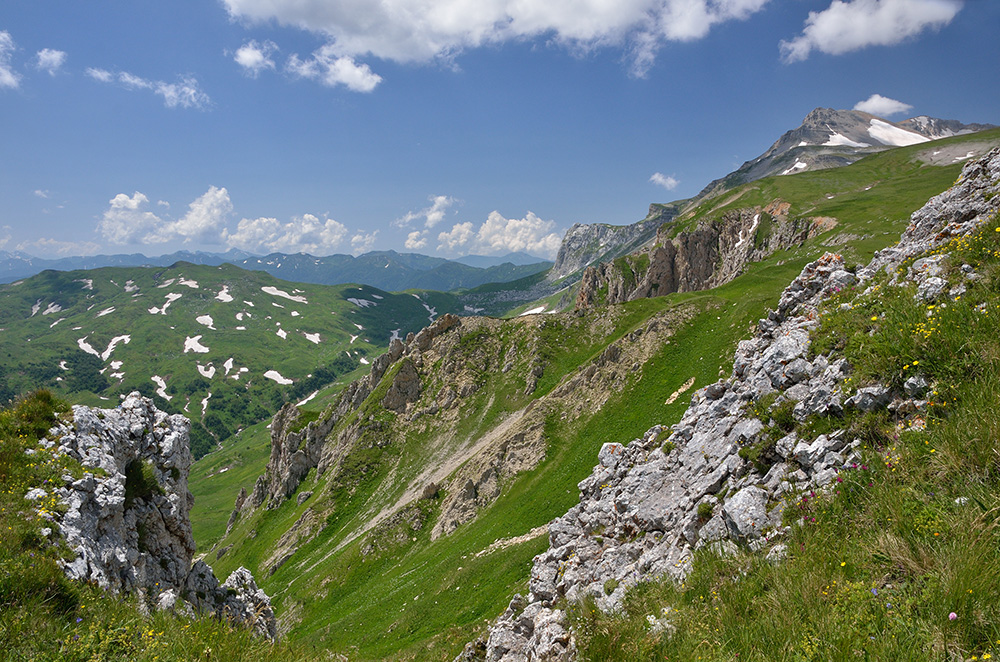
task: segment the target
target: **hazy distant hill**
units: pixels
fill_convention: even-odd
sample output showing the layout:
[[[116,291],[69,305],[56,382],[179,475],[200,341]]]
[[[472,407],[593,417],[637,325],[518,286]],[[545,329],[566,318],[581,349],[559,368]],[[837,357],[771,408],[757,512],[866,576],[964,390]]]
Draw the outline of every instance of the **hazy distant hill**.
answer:
[[[475,287],[487,283],[516,280],[549,269],[553,263],[536,260],[532,263],[513,264],[509,262],[484,267],[472,266],[455,261],[415,254],[399,253],[392,250],[367,253],[356,257],[349,255],[334,255],[326,257],[317,257],[306,254],[289,254],[277,253],[262,257],[250,257],[236,263],[247,269],[262,270],[287,280],[323,284],[359,283],[391,291],[399,291],[412,288],[445,291]]]
[[[319,257],[303,253],[292,254],[278,253],[260,256],[234,249],[224,253],[214,253],[181,251],[156,257],[149,257],[139,253],[72,257],[48,259],[31,256],[21,252],[0,251],[0,283],[10,282],[36,274],[47,269],[66,271],[114,266],[169,266],[181,261],[214,266],[226,263],[257,271],[264,271],[286,280],[330,285],[354,283],[395,291],[412,288],[443,291],[475,287],[485,283],[515,280],[548,269],[552,263],[521,253],[513,253],[503,257],[473,256],[456,260],[392,251],[371,252],[357,257],[343,254]]]

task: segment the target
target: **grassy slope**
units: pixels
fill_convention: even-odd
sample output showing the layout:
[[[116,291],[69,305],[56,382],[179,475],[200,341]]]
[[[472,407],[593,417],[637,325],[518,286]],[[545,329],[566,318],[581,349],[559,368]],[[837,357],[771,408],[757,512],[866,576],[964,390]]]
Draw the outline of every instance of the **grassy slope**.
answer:
[[[791,525],[788,560],[775,566],[744,550],[726,560],[702,552],[686,584],[648,584],[630,593],[624,613],[608,617],[583,604],[574,609],[585,659],[618,660],[702,659],[707,660],[825,660],[829,659],[958,660],[990,659],[1000,654],[1000,518],[1000,466],[995,455],[1000,423],[995,401],[1000,381],[1000,215],[970,240],[957,239],[939,252],[951,254],[949,282],[962,282],[958,266],[970,263],[982,277],[957,300],[931,306],[914,299],[915,286],[879,288],[868,297],[849,290],[828,302],[812,350],[846,357],[855,369],[850,381],[857,387],[877,381],[898,388],[913,374],[922,374],[931,384],[927,416],[902,422],[886,412],[864,415],[848,411],[843,420],[829,421],[828,427],[847,429],[864,441],[862,464],[843,473],[831,492],[791,496],[785,522]],[[664,607],[678,631],[671,638],[649,634],[647,615],[660,616]]]
[[[841,205],[838,228],[817,242],[777,254],[765,262],[750,266],[744,276],[711,292],[686,294],[626,304],[635,326],[661,307],[690,303],[704,311],[642,369],[642,375],[598,414],[568,426],[553,418],[549,426],[549,452],[543,464],[508,486],[495,506],[450,537],[430,543],[424,530],[413,534],[414,539],[377,558],[361,556],[356,543],[310,567],[309,576],[332,578],[316,596],[289,563],[264,583],[277,596],[279,608],[294,612],[302,620],[291,636],[350,653],[353,659],[407,658],[448,660],[484,619],[495,615],[515,590],[523,589],[530,558],[546,545],[542,538],[477,558],[473,556],[498,538],[519,535],[559,514],[577,501],[575,484],[589,472],[601,442],[631,439],[657,423],[669,424],[677,420],[688,402],[685,395],[669,406],[660,404],[692,375],[698,388],[728,371],[733,348],[804,264],[829,248],[821,243],[840,232],[857,235],[845,248],[860,262],[900,233],[910,212],[949,185],[960,167],[929,167],[912,162],[913,149],[901,155],[879,154],[832,176],[829,171],[779,179],[798,180],[791,191],[785,181],[764,180],[755,184],[768,195],[778,192],[810,214],[832,214],[834,201]],[[252,524],[262,542],[251,546],[262,551],[223,558],[220,567],[261,560],[263,550],[310,505],[289,503]],[[549,374],[563,375],[601,349],[563,346],[551,357],[561,368]],[[323,548],[324,556],[333,545],[326,530],[299,554],[306,556]],[[796,200],[792,195],[813,196],[820,190],[827,206],[813,212],[814,202]],[[877,180],[881,199],[863,189]]]
[[[383,352],[394,328],[404,335],[423,327],[429,317],[422,301],[411,294],[389,294],[369,287],[301,285],[280,281],[262,272],[249,272],[230,265],[211,267],[181,263],[169,268],[115,268],[70,272],[46,272],[21,282],[0,287],[0,356],[5,356],[0,387],[7,386],[6,396],[45,386],[76,403],[102,404],[134,389],[154,398],[160,408],[183,413],[206,426],[219,441],[243,426],[271,415],[287,399],[305,397],[314,388],[309,378],[326,366],[328,379],[360,367],[362,358]],[[84,352],[77,343],[82,337],[99,353],[104,353],[112,338],[128,334],[130,342],[118,344],[105,360]],[[442,314],[455,305],[449,295],[418,293]],[[208,353],[185,352],[185,340],[199,336]],[[270,369],[295,382],[285,386],[262,376]],[[156,395],[153,375],[164,378],[168,400]],[[306,301],[293,301],[261,290],[270,286]],[[162,310],[168,295],[180,295],[163,314],[150,314],[149,309]],[[214,330],[195,320],[205,314],[212,317]],[[198,373],[198,365],[216,370],[211,378]],[[351,297],[376,304],[362,307],[348,301]],[[216,298],[225,286],[232,302]],[[227,376],[224,362],[233,359],[233,371]],[[320,343],[311,342],[304,334],[319,334]],[[237,381],[232,378],[242,367],[247,369]],[[201,402],[211,392],[205,412]],[[61,310],[45,314],[57,305]]]
[[[664,401],[693,375],[696,388],[716,379],[720,371],[728,369],[733,345],[774,300],[781,286],[800,268],[798,264],[764,267],[744,280],[718,292],[638,301],[627,304],[616,337],[642,326],[650,316],[666,307],[689,305],[704,311],[682,330],[601,413],[568,426],[554,416],[548,424],[549,450],[543,463],[508,486],[498,502],[475,521],[446,538],[430,542],[427,527],[411,536],[417,539],[395,546],[383,555],[362,556],[358,542],[347,546],[342,552],[319,561],[336,541],[335,530],[326,530],[292,558],[317,562],[289,563],[263,582],[266,590],[273,592],[281,610],[295,612],[303,619],[290,636],[349,654],[355,659],[407,658],[447,660],[482,626],[483,620],[494,616],[516,590],[523,590],[531,558],[548,544],[543,537],[480,557],[474,556],[497,539],[521,535],[562,513],[577,501],[576,483],[589,473],[602,442],[635,438],[655,423],[671,423],[680,417],[688,398],[683,396],[668,406]],[[263,560],[276,535],[290,526],[312,504],[289,501],[277,510],[237,526],[236,541],[254,529],[258,538],[235,549],[214,565],[223,573],[244,562],[251,567]],[[569,373],[604,349],[606,341],[599,346],[570,345],[550,357],[556,375]],[[542,380],[539,391],[551,390],[556,382]]]

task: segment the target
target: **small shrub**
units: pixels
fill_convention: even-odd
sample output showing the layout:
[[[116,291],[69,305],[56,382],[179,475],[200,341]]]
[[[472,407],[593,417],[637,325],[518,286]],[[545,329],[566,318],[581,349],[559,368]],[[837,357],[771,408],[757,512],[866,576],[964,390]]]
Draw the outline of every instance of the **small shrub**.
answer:
[[[131,508],[136,499],[150,499],[154,494],[163,495],[164,491],[157,481],[152,463],[148,460],[144,461],[136,458],[127,465],[125,471],[125,509]]]
[[[710,501],[703,501],[698,505],[697,512],[698,519],[703,522],[708,521],[713,516],[714,510],[714,504]]]

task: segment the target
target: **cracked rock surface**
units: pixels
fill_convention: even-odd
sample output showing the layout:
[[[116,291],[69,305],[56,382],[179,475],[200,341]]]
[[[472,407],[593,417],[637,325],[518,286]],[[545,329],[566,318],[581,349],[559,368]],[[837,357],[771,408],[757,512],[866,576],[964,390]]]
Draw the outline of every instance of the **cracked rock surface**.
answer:
[[[257,586],[249,572],[241,567],[221,586],[205,562],[192,563],[195,547],[189,516],[194,501],[186,483],[192,459],[189,446],[189,421],[181,415],[170,415],[157,409],[150,400],[133,391],[114,410],[74,406],[71,422],[59,421],[42,443],[80,462],[88,471],[79,480],[64,476],[64,485],[53,490],[67,509],[56,521],[58,533],[75,555],[63,568],[71,579],[94,582],[108,591],[141,594],[149,605],[189,613],[194,610],[250,625],[263,636],[274,639],[278,633],[268,597]]]

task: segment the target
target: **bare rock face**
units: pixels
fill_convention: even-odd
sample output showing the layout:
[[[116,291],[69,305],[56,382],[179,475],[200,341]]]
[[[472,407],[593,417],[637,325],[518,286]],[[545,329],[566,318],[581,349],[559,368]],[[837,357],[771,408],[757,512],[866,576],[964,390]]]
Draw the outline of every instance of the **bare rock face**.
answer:
[[[271,453],[265,473],[258,477],[249,499],[240,501],[234,511],[233,521],[243,509],[255,509],[266,503],[270,507],[275,507],[294,494],[310,469],[318,467],[321,473],[340,458],[336,450],[349,448],[360,434],[359,428],[349,431],[331,443],[329,436],[338,421],[361,406],[394,364],[404,360],[383,403],[386,408],[401,413],[421,395],[420,379],[411,358],[430,347],[436,338],[461,324],[461,318],[451,314],[445,314],[416,334],[408,337],[405,343],[397,339],[391,342],[387,352],[374,359],[369,374],[353,382],[344,390],[331,411],[325,412],[320,419],[296,431],[299,413],[293,404],[286,404],[273,419],[271,427]]]
[[[703,224],[696,229],[671,238],[669,226],[662,226],[652,247],[643,252],[587,268],[583,275],[576,305],[579,310],[598,303],[616,303],[680,292],[703,290],[723,284],[740,275],[747,264],[761,260],[780,249],[799,244],[807,239],[833,227],[835,220],[826,218],[792,218],[788,216],[789,204],[776,201],[765,207],[745,208],[726,213],[720,220]]]
[[[676,210],[664,208],[656,211],[650,210],[650,217],[631,225],[623,226],[615,226],[604,224],[575,224],[569,229],[564,237],[550,276],[553,280],[570,276],[599,259],[607,259],[633,251],[636,247],[652,238],[661,224],[672,219]]]
[[[223,615],[235,622],[252,623],[263,634],[273,639],[276,632],[267,596],[260,592],[247,571],[234,573],[233,586],[220,588],[210,568],[201,562],[191,568],[195,548],[189,515],[193,500],[186,483],[192,458],[189,447],[189,421],[181,415],[169,415],[155,408],[151,401],[134,391],[116,409],[95,409],[74,405],[72,422],[61,422],[49,432],[59,452],[69,456],[93,470],[77,481],[67,476],[65,485],[54,490],[68,510],[57,521],[61,536],[76,556],[63,567],[69,578],[93,582],[112,592],[141,593],[152,603],[168,609],[190,602],[200,611]]]
[[[102,588],[128,592],[157,585],[179,587],[187,576],[195,548],[188,515],[194,500],[187,488],[187,473],[192,460],[188,442],[189,421],[180,415],[170,416],[156,409],[148,399],[132,393],[116,410],[97,410],[79,406],[73,408],[73,424],[60,424],[51,431],[61,452],[97,471],[60,489],[60,496],[69,508],[60,524],[64,538],[78,556],[66,566],[67,575],[75,579],[97,582]]]

